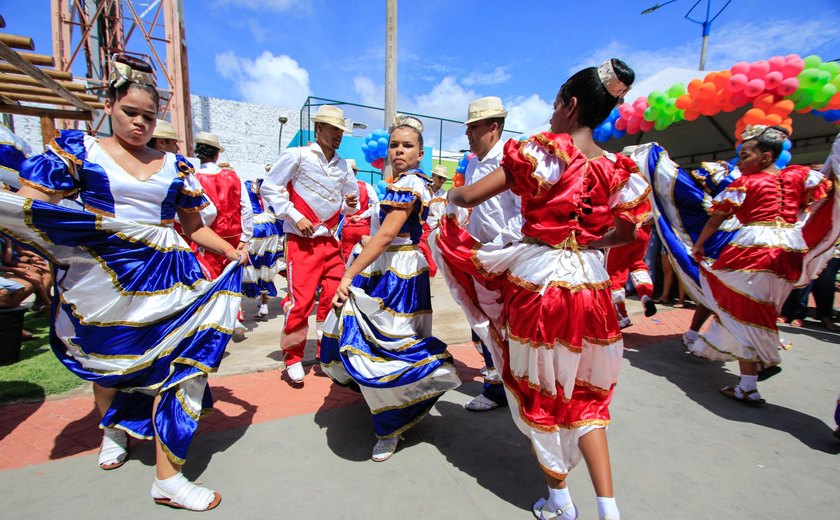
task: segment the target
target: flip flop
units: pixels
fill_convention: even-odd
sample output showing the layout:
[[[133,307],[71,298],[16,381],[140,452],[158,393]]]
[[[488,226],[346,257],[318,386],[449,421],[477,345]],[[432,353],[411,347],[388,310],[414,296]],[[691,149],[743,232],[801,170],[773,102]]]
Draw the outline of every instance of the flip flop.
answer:
[[[758,393],[757,389],[746,391],[741,390],[741,396],[739,397],[736,391],[740,387],[726,386],[719,390],[722,394],[731,399],[742,402],[749,405],[754,406],[765,404],[766,402],[763,398],[759,397],[754,399],[749,397],[750,396]]]

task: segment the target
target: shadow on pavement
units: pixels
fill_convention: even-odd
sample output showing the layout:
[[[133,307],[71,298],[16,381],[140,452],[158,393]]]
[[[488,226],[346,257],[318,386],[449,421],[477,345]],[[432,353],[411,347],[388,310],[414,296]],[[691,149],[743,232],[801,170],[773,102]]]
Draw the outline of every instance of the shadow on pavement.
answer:
[[[0,381],[0,396],[19,395],[19,394],[26,395],[26,404],[10,403],[5,403],[13,406],[0,405],[0,441],[4,438],[42,406],[45,399],[45,393],[43,388],[39,385],[26,381]]]
[[[664,378],[678,387],[691,399],[711,412],[726,420],[750,423],[787,433],[812,449],[830,454],[840,454],[840,446],[833,437],[833,431],[821,420],[798,411],[771,403],[754,407],[725,398],[717,390],[723,386],[738,384],[737,375],[726,372],[722,363],[700,359],[685,353],[679,334],[662,337],[659,342],[633,350],[625,350],[624,356],[634,367]],[[783,373],[776,377],[785,377]]]

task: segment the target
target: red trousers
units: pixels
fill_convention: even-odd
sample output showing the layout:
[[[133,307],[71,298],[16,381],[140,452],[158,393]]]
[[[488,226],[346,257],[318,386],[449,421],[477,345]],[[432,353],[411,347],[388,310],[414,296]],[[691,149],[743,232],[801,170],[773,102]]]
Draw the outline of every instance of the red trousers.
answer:
[[[225,255],[221,255],[205,250],[204,252],[195,254],[199,260],[199,262],[209,275],[211,280],[216,279],[221,274],[225,267],[230,261]],[[240,240],[240,235],[234,237],[222,238],[235,248],[239,246]],[[192,242],[192,246],[196,251],[198,246]]]
[[[285,362],[287,366],[302,361],[308,330],[308,318],[314,308],[316,292],[320,285],[321,289],[316,322],[324,322],[330,310],[332,300],[345,268],[340,255],[339,242],[333,237],[301,237],[292,233],[287,233],[285,253],[289,294],[287,303],[284,307],[285,319],[281,347],[285,352]]]
[[[348,259],[354,246],[361,240],[362,236],[369,235],[370,233],[370,221],[362,221],[355,223],[349,223],[349,216],[345,218],[345,222],[341,232],[341,256],[344,261]]]
[[[637,293],[640,297],[644,296],[653,297],[653,285],[647,266],[643,260],[650,240],[651,226],[642,226],[637,230],[637,239],[628,244],[610,249],[607,257],[606,268],[610,277],[614,303],[625,300],[624,289],[629,276],[632,280]]]
[[[431,231],[428,225],[424,223],[423,226],[423,231],[418,245],[421,252],[424,256],[429,266],[429,276],[434,277],[437,271],[436,263],[433,258],[429,247],[427,241]]]

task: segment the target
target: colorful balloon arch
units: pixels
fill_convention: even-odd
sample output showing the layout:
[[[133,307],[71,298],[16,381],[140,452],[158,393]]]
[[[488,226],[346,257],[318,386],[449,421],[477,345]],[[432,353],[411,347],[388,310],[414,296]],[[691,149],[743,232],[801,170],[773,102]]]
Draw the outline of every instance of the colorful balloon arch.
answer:
[[[763,61],[735,63],[730,70],[709,73],[702,79],[694,79],[687,85],[676,83],[664,91],[653,91],[649,95],[619,105],[593,133],[596,140],[603,141],[652,130],[664,130],[673,124],[683,120],[692,121],[701,116],[712,116],[722,112],[730,112],[748,104],[752,106],[737,123],[734,136],[740,144],[740,136],[746,125],[757,124],[780,125],[793,132],[790,115],[795,110],[801,113],[811,112],[833,123],[840,124],[840,62],[824,61],[814,54],[805,58],[792,54],[787,56],[776,56]]]

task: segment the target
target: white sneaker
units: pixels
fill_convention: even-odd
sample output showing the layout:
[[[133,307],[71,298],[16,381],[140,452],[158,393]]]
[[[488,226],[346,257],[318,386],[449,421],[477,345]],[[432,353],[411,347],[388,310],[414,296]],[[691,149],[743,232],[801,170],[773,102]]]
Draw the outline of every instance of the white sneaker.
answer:
[[[623,317],[619,319],[619,325],[620,329],[623,329],[631,326],[632,322],[629,317]]]
[[[261,304],[259,308],[258,315],[260,317],[267,317],[268,315],[268,308],[267,304]]]
[[[499,407],[499,404],[492,400],[486,397],[482,394],[480,394],[474,398],[465,405],[465,409],[472,411],[479,412],[488,411]]]
[[[373,448],[372,456],[372,460],[376,462],[382,462],[388,459],[395,453],[399,440],[399,435],[385,439],[379,439]]]
[[[303,383],[305,374],[303,366],[301,362],[298,362],[293,364],[286,367],[286,371],[288,375],[292,382],[300,384]]]

